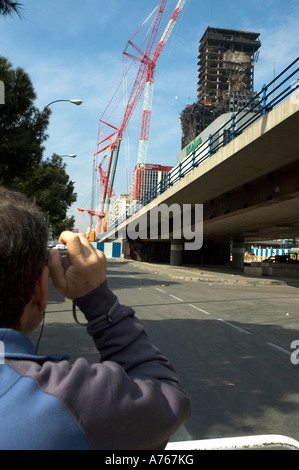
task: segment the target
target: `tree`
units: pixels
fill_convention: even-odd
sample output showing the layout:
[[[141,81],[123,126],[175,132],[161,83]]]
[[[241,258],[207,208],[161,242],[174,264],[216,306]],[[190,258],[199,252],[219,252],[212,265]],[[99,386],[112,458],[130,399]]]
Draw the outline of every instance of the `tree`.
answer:
[[[0,0],[0,14],[4,15],[2,16],[6,16],[13,15],[15,12],[21,19],[22,17],[21,11],[22,5],[22,4],[18,2],[9,0]]]
[[[33,105],[36,95],[29,77],[21,67],[13,70],[11,64],[4,58],[0,56],[0,80],[5,84],[5,105],[1,105],[0,124],[0,184],[12,189],[14,188],[14,182],[16,178],[21,178],[25,179],[30,176],[32,167],[40,163],[42,159],[43,149],[42,144],[47,138],[45,133],[49,120],[50,110],[45,110],[41,112]]]
[[[56,239],[63,230],[70,230],[74,228],[74,217],[66,218],[67,209],[76,201],[77,196],[74,192],[74,185],[65,171],[66,166],[62,158],[55,153],[52,157],[33,167],[31,177],[27,180],[19,179],[15,180],[17,190],[24,193],[40,207],[47,216],[49,226],[53,228],[53,237]]]
[[[64,164],[61,157],[54,154],[51,159],[43,160],[43,143],[47,137],[45,133],[48,125],[51,110],[47,108],[41,112],[33,106],[36,96],[32,84],[28,75],[20,68],[13,70],[11,64],[4,58],[0,56],[0,79],[5,85],[5,104],[0,106],[0,185],[24,193],[40,207],[47,216],[49,223],[54,228],[54,236],[58,235],[62,230],[74,228],[74,217],[66,218],[66,213],[71,204],[76,201],[77,196],[74,192],[73,182],[69,181],[69,177],[66,173]]]

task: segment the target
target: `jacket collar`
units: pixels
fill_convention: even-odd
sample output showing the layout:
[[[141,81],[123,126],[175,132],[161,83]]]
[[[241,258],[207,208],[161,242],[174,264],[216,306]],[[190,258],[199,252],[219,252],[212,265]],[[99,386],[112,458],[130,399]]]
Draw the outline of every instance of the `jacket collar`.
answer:
[[[39,356],[35,354],[33,345],[30,339],[25,335],[15,330],[11,329],[0,329],[0,341],[2,341],[4,348],[4,359],[23,360],[30,360],[41,364],[47,361],[58,362],[65,359],[69,359],[69,355],[45,355]]]

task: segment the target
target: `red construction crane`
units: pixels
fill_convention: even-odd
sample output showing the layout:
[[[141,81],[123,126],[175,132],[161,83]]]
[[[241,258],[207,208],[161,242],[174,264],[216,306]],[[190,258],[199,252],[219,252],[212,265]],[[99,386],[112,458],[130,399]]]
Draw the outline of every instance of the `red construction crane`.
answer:
[[[141,173],[140,176],[140,183],[138,191],[139,200],[141,198],[143,193],[144,175],[145,164],[147,159],[148,144],[150,128],[151,116],[153,97],[154,81],[156,64],[170,35],[186,1],[187,0],[179,0],[173,13],[165,29],[154,53],[152,58],[148,64],[146,82],[145,86],[142,119],[137,161],[140,166]]]
[[[115,132],[108,136],[98,143],[98,147],[95,156],[109,147],[110,147],[110,155],[108,163],[107,175],[108,179],[104,185],[101,206],[101,210],[104,211],[106,201],[109,200],[108,189],[110,174],[111,176],[110,186],[113,187],[116,168],[118,159],[120,144],[125,130],[142,93],[144,89],[149,67],[151,63],[150,55],[159,27],[166,4],[168,0],[161,0],[159,4],[159,9],[154,22],[152,28],[145,52],[142,51],[138,46],[133,43],[132,39],[137,33],[127,42],[139,55],[133,55],[125,51],[124,50],[123,55],[130,57],[135,61],[139,61],[140,65],[131,92],[124,114],[122,121],[118,129],[101,120],[101,122],[115,129]],[[109,138],[110,143],[103,148],[98,148]]]
[[[175,9],[168,23],[153,55],[152,59],[148,61],[147,68],[147,72],[145,88],[143,111],[141,129],[137,163],[145,163],[147,156],[147,150],[149,135],[151,115],[153,94],[154,80],[156,63],[161,54],[166,43],[179,16],[186,1],[187,0],[179,0]]]
[[[124,55],[130,57],[135,61],[139,61],[140,64],[121,123],[118,128],[100,119],[100,128],[98,134],[98,139],[94,158],[104,151],[109,151],[108,165],[106,173],[102,170],[102,162],[98,167],[101,182],[103,186],[101,205],[101,209],[96,213],[99,218],[97,232],[99,231],[101,220],[104,217],[106,205],[112,194],[114,181],[121,141],[125,130],[134,111],[142,93],[145,89],[144,103],[137,163],[144,163],[146,159],[150,125],[152,102],[154,78],[156,63],[166,43],[173,28],[184,5],[187,0],[179,0],[177,5],[151,59],[150,57],[152,49],[166,4],[168,0],[160,0],[158,12],[152,26],[150,36],[144,53],[132,40],[137,33],[127,42],[136,51],[137,56],[124,51]],[[103,125],[110,127],[112,129],[111,134],[107,135],[103,134],[102,129]],[[90,215],[93,210],[88,210]],[[107,155],[105,155],[102,161],[103,162]],[[82,211],[86,209],[78,209]]]

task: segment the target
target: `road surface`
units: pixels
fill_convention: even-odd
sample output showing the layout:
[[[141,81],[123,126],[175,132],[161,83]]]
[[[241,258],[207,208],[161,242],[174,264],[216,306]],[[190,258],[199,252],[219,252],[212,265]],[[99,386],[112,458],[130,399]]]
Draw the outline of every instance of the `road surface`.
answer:
[[[143,323],[151,339],[172,362],[192,400],[194,416],[170,439],[174,441],[265,434],[282,434],[299,440],[299,362],[299,287],[283,285],[245,285],[192,281],[181,279],[172,279],[162,269],[146,270],[138,263],[113,260],[108,263],[109,285],[119,297],[120,302],[132,306]],[[50,303],[38,352],[68,352],[72,359],[82,355],[92,362],[99,358],[84,328],[74,323],[70,301]],[[32,339],[37,342],[38,330]]]

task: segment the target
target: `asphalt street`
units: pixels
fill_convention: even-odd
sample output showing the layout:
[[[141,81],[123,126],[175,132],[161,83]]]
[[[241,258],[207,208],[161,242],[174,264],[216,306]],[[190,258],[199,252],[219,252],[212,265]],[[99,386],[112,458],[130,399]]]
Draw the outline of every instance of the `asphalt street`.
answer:
[[[192,400],[193,417],[172,437],[172,441],[266,434],[281,434],[299,440],[299,352],[299,310],[299,281],[253,278],[228,269],[177,268],[120,260],[108,260],[108,283],[122,303],[132,306],[145,326],[150,338],[172,362]],[[84,328],[73,321],[72,302],[60,297],[53,289],[45,317],[45,323],[38,346],[38,353],[69,353],[71,361],[83,355],[91,362],[98,361],[98,354]],[[41,328],[32,335],[33,343],[37,344]],[[79,312],[79,321],[85,322]]]

